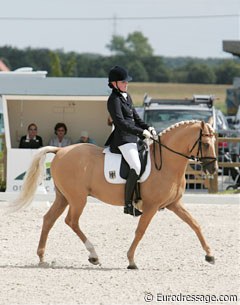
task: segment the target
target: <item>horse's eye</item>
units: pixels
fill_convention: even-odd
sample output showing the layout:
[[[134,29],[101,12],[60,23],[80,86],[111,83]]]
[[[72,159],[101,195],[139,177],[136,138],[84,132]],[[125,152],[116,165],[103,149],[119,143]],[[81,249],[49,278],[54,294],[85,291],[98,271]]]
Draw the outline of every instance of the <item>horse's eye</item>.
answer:
[[[205,149],[209,149],[210,146],[209,143],[203,143],[203,145]]]

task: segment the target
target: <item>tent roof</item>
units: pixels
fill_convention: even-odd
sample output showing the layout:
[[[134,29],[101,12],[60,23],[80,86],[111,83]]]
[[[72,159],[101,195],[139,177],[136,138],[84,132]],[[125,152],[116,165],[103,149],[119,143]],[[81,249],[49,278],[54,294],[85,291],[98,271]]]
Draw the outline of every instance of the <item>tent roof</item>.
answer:
[[[0,95],[43,95],[66,96],[105,96],[109,95],[108,82],[106,78],[77,78],[51,77],[46,77],[40,74],[41,75],[34,74],[30,75],[14,74],[14,72],[0,72]]]

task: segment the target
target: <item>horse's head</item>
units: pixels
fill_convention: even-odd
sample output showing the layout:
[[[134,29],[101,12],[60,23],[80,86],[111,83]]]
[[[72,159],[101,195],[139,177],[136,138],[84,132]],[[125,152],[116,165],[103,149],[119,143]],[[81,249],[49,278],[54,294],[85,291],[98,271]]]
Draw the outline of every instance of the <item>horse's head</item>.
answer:
[[[206,123],[205,124],[202,120],[201,125],[200,134],[198,140],[196,144],[198,145],[197,152],[197,157],[202,164],[203,168],[203,172],[213,174],[217,171],[218,168],[216,155],[215,148],[215,144],[216,140],[214,131],[210,124]]]

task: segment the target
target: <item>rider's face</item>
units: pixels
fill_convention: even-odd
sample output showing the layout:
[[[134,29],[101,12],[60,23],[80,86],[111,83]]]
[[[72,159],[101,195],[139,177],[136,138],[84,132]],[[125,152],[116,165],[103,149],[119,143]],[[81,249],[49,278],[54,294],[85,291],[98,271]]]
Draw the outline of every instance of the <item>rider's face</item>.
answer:
[[[128,86],[128,82],[126,81],[117,81],[116,84],[117,82],[117,87],[121,90],[119,91],[126,92],[127,92]]]

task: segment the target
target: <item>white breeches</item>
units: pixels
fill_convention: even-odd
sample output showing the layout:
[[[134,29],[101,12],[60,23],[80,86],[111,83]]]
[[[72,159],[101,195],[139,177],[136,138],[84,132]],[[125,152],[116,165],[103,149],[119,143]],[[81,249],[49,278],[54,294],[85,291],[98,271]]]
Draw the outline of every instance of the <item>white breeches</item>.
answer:
[[[135,170],[137,175],[140,175],[141,165],[138,152],[137,145],[136,143],[127,143],[118,147],[127,163],[129,164],[130,168]]]

